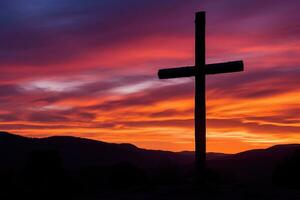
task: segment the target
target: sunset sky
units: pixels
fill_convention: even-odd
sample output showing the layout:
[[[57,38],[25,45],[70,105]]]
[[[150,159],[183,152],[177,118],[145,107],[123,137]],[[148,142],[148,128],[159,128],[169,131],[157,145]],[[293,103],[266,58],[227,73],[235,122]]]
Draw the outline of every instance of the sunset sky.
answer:
[[[41,137],[57,135],[68,135],[118,143],[132,143],[142,148],[178,151],[194,149],[193,115],[194,101],[194,83],[193,78],[162,80],[157,79],[157,71],[161,68],[194,65],[194,15],[196,11],[207,11],[206,35],[207,63],[240,60],[244,60],[245,72],[207,77],[207,151],[232,153],[255,148],[262,148],[277,144],[292,143],[300,143],[300,0],[294,0],[203,0],[82,0],[0,0],[0,130],[31,137]]]

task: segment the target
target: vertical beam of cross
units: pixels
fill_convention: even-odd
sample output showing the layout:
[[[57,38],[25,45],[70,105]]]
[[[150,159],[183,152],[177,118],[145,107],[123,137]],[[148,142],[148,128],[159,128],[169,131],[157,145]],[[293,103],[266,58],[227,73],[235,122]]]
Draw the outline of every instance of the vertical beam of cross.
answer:
[[[205,29],[206,19],[205,12],[196,12],[195,25],[195,66],[190,66],[175,68],[164,69],[160,69],[157,76],[161,79],[165,79],[186,77],[190,77],[195,76],[195,143],[195,158],[196,170],[198,177],[205,181],[206,157],[206,93],[206,89],[205,76],[208,75],[237,72],[243,71],[244,69],[243,61],[235,61],[223,63],[206,64],[205,59]]]
[[[204,11],[196,13],[195,24],[195,65],[196,69],[195,80],[195,117],[194,121],[195,125],[195,157],[196,167],[198,172],[205,172],[206,148],[206,102],[205,104],[206,95],[205,70],[204,72],[205,66],[205,21],[206,16]]]

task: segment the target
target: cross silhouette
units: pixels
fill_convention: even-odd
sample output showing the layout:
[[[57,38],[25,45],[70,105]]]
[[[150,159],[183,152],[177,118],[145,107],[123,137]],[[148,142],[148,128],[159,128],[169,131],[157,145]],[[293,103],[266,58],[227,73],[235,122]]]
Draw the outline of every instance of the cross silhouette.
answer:
[[[198,173],[203,176],[205,174],[206,162],[206,113],[205,80],[205,76],[211,74],[215,74],[235,72],[243,71],[244,67],[243,65],[243,61],[237,61],[222,63],[210,64],[206,64],[205,59],[205,20],[206,22],[205,12],[197,12],[195,22],[195,66],[191,66],[175,68],[163,69],[159,70],[158,75],[159,79],[164,79],[185,77],[189,77],[194,76],[195,78],[195,159],[196,169]]]

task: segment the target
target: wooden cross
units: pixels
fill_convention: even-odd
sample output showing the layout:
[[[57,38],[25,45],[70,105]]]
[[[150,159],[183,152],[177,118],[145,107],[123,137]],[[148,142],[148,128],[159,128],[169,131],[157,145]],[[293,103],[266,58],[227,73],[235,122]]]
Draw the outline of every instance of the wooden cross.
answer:
[[[164,79],[185,77],[189,77],[194,76],[195,78],[195,161],[196,167],[198,174],[204,176],[205,172],[206,152],[206,122],[205,81],[205,76],[209,74],[215,74],[235,72],[243,71],[243,61],[238,61],[222,63],[210,64],[206,64],[205,59],[205,12],[196,12],[195,27],[195,66],[191,66],[176,68],[163,69],[159,70],[158,75],[159,79]]]

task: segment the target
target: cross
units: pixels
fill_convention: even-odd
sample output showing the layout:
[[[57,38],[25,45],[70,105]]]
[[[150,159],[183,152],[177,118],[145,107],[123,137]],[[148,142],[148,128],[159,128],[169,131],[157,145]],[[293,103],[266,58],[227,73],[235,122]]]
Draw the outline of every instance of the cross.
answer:
[[[196,170],[198,174],[202,177],[205,175],[206,165],[206,112],[205,77],[206,75],[215,74],[235,72],[243,71],[243,61],[237,61],[222,63],[210,64],[206,64],[205,59],[205,20],[206,22],[205,12],[197,12],[195,22],[195,66],[191,66],[175,68],[163,69],[159,70],[158,75],[159,79],[165,79],[185,77],[195,77],[195,120],[195,158]]]

